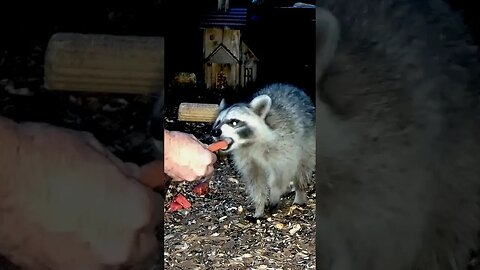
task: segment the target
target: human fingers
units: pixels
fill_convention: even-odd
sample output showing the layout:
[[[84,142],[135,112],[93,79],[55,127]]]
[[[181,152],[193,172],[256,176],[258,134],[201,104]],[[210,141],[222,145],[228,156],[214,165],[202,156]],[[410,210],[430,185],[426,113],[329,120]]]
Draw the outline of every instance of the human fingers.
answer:
[[[207,165],[207,171],[206,169],[205,177],[209,177],[209,176],[213,175],[214,171],[214,167],[213,165],[209,165],[208,167]]]
[[[194,141],[200,144],[202,144],[204,143],[200,142],[198,138],[192,134],[188,134],[188,137]]]
[[[212,165],[217,162],[217,156],[215,154],[211,153],[210,152],[211,156],[210,163]]]
[[[180,178],[184,180],[185,181],[195,181],[201,178],[202,176],[203,175],[196,173],[194,169],[186,169],[185,167],[185,169],[181,171],[181,173]]]
[[[168,176],[170,176],[172,181],[177,182],[183,181],[183,179],[176,174],[174,173],[169,173]]]
[[[189,182],[197,180],[202,177],[200,177],[192,174],[186,174],[188,175],[184,175],[172,177],[173,181],[181,182],[185,181],[189,181]]]

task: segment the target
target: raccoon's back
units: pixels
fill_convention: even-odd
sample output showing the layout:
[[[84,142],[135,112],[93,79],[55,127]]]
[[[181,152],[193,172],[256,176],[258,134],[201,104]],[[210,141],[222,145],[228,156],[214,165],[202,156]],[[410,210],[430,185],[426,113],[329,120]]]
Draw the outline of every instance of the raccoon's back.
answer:
[[[266,94],[271,98],[272,102],[271,109],[265,120],[269,127],[275,131],[283,134],[286,133],[291,133],[300,135],[304,135],[307,133],[315,133],[315,108],[312,101],[304,91],[292,85],[287,84],[277,83],[265,87],[255,94],[255,96]]]
[[[478,62],[462,36],[465,30],[461,23],[441,1],[420,1],[408,0],[366,1],[328,0],[321,2],[336,15],[343,26],[342,40],[335,60],[334,68],[323,88],[323,94],[335,110],[326,110],[322,103],[317,103],[318,116],[319,136],[323,140],[317,140],[317,176],[322,175],[317,184],[322,186],[317,193],[317,251],[327,255],[317,260],[323,264],[319,269],[333,269],[326,263],[330,260],[342,263],[349,261],[353,270],[460,269],[468,262],[469,250],[476,242],[480,211],[477,191],[480,186],[478,164],[480,150],[479,146],[478,111],[469,93],[479,85],[470,69],[480,67]],[[450,267],[456,263],[458,268]]]

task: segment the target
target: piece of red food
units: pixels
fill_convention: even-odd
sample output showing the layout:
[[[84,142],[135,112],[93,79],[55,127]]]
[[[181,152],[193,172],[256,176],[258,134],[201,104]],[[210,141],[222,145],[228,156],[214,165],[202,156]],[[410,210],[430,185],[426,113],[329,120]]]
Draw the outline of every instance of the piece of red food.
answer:
[[[169,207],[169,211],[168,209],[169,212],[173,212],[183,209],[183,206],[180,204],[174,201],[172,201]]]
[[[169,207],[169,212],[174,212],[183,209],[190,208],[191,206],[190,202],[181,194],[177,194],[172,200]]]
[[[184,208],[190,208],[191,206],[190,202],[181,194],[177,194],[174,198],[173,201],[178,203]]]
[[[212,152],[215,152],[219,150],[228,148],[229,143],[228,142],[224,140],[220,140],[220,141],[215,142],[211,144],[208,146],[208,150]]]
[[[200,196],[204,195],[208,192],[209,186],[208,182],[201,182],[194,187],[193,192]]]

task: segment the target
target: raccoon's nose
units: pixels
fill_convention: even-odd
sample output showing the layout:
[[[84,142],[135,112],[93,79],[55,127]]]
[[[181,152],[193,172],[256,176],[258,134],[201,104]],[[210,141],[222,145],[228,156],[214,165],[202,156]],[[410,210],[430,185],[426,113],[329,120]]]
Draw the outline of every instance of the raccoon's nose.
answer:
[[[215,137],[219,137],[222,133],[222,131],[220,129],[216,128],[217,129],[213,129],[211,133],[211,135]]]

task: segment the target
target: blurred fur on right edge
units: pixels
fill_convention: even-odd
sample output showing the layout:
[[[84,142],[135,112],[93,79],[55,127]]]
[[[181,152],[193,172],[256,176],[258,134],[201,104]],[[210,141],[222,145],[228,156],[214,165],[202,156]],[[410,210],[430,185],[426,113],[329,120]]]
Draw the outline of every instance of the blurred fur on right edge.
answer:
[[[471,250],[477,249],[479,225],[480,160],[479,65],[477,50],[460,16],[451,11],[447,3],[440,0],[423,1],[407,0],[326,0],[317,2],[317,36],[317,196],[317,270],[466,270]]]

